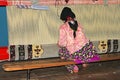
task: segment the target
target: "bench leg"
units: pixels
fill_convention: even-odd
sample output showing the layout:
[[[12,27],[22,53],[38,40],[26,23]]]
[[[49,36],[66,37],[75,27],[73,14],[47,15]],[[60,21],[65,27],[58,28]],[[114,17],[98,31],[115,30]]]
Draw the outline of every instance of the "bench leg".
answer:
[[[28,68],[27,73],[27,80],[30,80],[30,70]]]

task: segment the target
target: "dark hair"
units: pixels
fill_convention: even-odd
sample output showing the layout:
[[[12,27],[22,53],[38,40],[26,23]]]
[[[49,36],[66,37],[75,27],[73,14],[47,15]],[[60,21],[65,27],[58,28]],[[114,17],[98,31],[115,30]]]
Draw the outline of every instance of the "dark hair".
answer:
[[[66,21],[68,16],[72,18],[75,18],[76,17],[74,13],[72,12],[71,8],[67,7],[64,7],[60,15],[60,19],[64,21]]]

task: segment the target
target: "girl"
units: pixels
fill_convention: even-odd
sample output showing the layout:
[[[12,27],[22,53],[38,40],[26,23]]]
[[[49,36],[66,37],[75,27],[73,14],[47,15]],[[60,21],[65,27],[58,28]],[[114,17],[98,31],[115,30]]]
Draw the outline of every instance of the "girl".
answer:
[[[99,60],[99,56],[97,55],[93,45],[92,42],[91,42],[88,40],[83,32],[82,27],[80,24],[78,24],[77,20],[75,20],[76,15],[75,17],[75,15],[69,7],[64,7],[61,13],[60,18],[60,19],[64,21],[64,24],[61,25],[59,31],[59,39],[58,44],[60,48],[59,51],[59,55],[61,59],[72,60],[74,60],[77,64],[79,63],[83,63],[91,62],[97,60]],[[77,66],[78,65],[70,65],[66,66],[69,72],[74,73],[78,72],[79,70]],[[84,64],[83,64],[83,66],[87,66]]]

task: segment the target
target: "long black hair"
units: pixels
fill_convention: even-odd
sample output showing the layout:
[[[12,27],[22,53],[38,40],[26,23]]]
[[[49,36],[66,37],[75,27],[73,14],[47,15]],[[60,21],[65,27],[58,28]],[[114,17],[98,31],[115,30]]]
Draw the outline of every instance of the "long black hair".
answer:
[[[64,21],[66,21],[68,16],[74,19],[76,17],[74,13],[72,12],[71,8],[67,7],[64,7],[60,15],[60,19]]]

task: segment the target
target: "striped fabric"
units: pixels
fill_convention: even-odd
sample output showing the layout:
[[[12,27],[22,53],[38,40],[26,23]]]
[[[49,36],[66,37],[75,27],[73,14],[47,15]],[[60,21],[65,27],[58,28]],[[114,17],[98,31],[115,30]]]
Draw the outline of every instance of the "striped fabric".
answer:
[[[43,50],[41,46],[42,45],[10,45],[9,48],[9,60],[11,61],[24,60],[37,59],[41,58],[42,53],[43,55]]]
[[[23,60],[27,60],[36,59],[45,58],[58,57],[59,55],[58,56],[59,47],[55,44],[51,44],[47,45],[49,44],[39,45],[35,45],[32,44],[28,45],[10,45],[8,49],[9,53],[9,61],[14,61]],[[96,51],[96,53],[101,54],[106,54],[104,53],[111,54],[112,54],[120,52],[120,40],[118,39],[108,39],[108,40],[92,41],[94,47]]]
[[[21,5],[22,4],[27,5],[31,5],[35,3],[42,5],[56,5],[54,4],[59,5],[66,5],[66,4],[65,0],[8,0],[8,5]],[[120,4],[120,1],[118,0],[69,0],[67,4],[73,4],[71,5],[76,4],[106,4],[104,3],[111,4]]]

